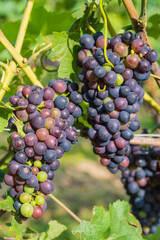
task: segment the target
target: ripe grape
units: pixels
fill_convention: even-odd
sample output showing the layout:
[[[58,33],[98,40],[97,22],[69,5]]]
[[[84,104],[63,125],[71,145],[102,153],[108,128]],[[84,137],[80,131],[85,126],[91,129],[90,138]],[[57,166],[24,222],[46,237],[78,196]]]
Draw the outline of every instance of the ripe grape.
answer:
[[[39,114],[39,115],[34,116],[31,120],[30,122],[32,127],[36,130],[40,128],[43,128],[45,125],[45,117],[43,115]]]
[[[49,194],[53,192],[54,188],[54,185],[52,181],[48,180],[45,181],[40,183],[40,187],[41,191],[45,194]]]
[[[41,92],[36,91],[32,91],[29,95],[28,100],[30,104],[38,105],[41,104],[41,103],[43,99],[43,94],[42,96]]]
[[[43,209],[39,206],[35,206],[33,210],[33,212],[32,217],[36,219],[38,219],[42,217],[44,212],[43,213]]]

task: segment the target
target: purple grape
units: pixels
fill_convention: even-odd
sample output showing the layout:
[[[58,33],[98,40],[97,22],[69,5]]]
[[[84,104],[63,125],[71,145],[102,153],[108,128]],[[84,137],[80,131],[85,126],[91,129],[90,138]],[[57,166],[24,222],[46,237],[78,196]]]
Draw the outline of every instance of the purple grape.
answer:
[[[26,154],[24,154],[26,153],[22,151],[18,151],[15,155],[16,156],[14,156],[16,161],[23,164],[27,162],[28,158]],[[26,150],[26,149],[25,148],[25,150]]]
[[[54,185],[52,181],[48,180],[45,181],[41,183],[40,182],[40,187],[41,191],[45,194],[49,194],[53,192],[54,190]]]

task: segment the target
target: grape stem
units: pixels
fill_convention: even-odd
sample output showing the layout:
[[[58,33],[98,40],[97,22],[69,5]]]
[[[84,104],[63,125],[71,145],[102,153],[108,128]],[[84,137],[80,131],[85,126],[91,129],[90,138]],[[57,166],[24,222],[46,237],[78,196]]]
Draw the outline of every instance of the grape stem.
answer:
[[[151,146],[160,147],[160,138],[153,138],[139,137],[134,137],[130,142],[131,145],[140,145]]]
[[[0,41],[3,45],[8,51],[12,56],[18,64],[20,68],[24,71],[33,84],[38,85],[38,86],[43,87],[30,67],[25,65],[24,60],[24,59],[16,50],[8,40],[3,33],[1,29],[0,30]],[[3,81],[3,86],[4,84],[6,88],[5,82],[6,81]]]
[[[64,204],[53,195],[51,194],[49,194],[49,197],[59,205],[69,214],[78,222],[80,223],[83,221],[77,216]]]
[[[107,56],[107,18],[104,11],[103,6],[103,0],[100,0],[99,3],[100,10],[104,20],[105,33],[104,40],[104,54],[105,60],[109,63],[112,68],[114,68],[114,66],[109,60]]]
[[[144,41],[145,42],[151,47],[148,36],[146,31],[146,27],[142,20],[140,20],[140,18],[138,14],[132,1],[133,0],[123,0],[123,3],[129,15],[132,22],[133,29],[137,32],[139,32],[140,30],[141,37]],[[156,76],[160,77],[160,70],[159,66],[157,62],[154,62],[152,65],[152,71]],[[158,78],[155,79],[159,87],[160,87],[160,79],[156,79]]]
[[[151,106],[160,114],[160,107],[156,101],[146,92],[145,93],[145,94],[143,98],[147,103]]]
[[[142,21],[145,28],[147,27],[147,0],[142,0],[141,5],[141,11],[140,18]]]
[[[19,30],[15,46],[16,54],[19,53],[20,53],[23,43],[25,35],[29,21],[30,17],[34,2],[34,0],[28,0],[26,6],[24,13]],[[3,66],[7,67],[6,66],[6,65],[8,66],[2,80],[3,86],[1,90],[0,91],[0,100],[1,102],[5,94],[6,90],[10,84],[10,83],[15,75],[17,67],[16,64],[17,63],[13,60],[11,60],[9,65],[7,64]],[[4,38],[4,34],[1,34],[0,41],[2,37],[4,41],[7,38]],[[31,68],[30,67],[29,72],[32,72]],[[36,82],[38,83],[39,81],[37,80]],[[9,46],[11,45],[12,47],[11,43]]]
[[[87,26],[90,31],[94,34],[96,33],[96,31],[89,23],[88,26]]]
[[[5,161],[12,155],[12,152],[10,150],[1,158],[0,162],[0,166],[2,166]]]
[[[50,48],[52,47],[52,43],[49,43],[49,44],[45,46],[33,54],[28,60],[26,64],[29,64],[37,57],[43,52],[44,52]]]

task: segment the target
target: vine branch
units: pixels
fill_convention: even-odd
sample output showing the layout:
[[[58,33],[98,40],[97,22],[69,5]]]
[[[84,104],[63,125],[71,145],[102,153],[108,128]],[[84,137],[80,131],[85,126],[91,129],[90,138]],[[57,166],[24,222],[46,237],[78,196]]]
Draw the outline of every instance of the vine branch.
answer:
[[[160,107],[156,101],[155,101],[146,91],[145,94],[143,98],[147,103],[155,109],[158,113],[159,115],[160,113]]]
[[[5,156],[1,158],[0,162],[0,166],[2,166],[2,164],[13,154],[11,153],[13,152],[9,151],[4,155]]]
[[[130,142],[131,145],[142,145],[151,146],[160,147],[160,138],[155,138],[141,137],[134,137]]]
[[[22,69],[34,85],[39,85],[37,86],[43,87],[30,67],[25,65],[24,60],[24,58],[19,54],[8,40],[3,33],[1,29],[0,30],[0,41],[3,45],[8,51],[12,56],[18,64],[21,69],[22,67]],[[5,81],[2,83],[5,84]]]
[[[49,43],[49,44],[45,46],[36,52],[28,59],[27,64],[29,64],[38,56],[43,52],[52,47],[52,43]]]
[[[145,42],[151,47],[148,36],[147,35],[145,27],[146,29],[146,27],[142,20],[140,18],[138,14],[132,1],[133,0],[123,0],[123,3],[129,15],[132,22],[133,29],[137,32],[139,32],[140,30],[141,37],[144,41]],[[152,71],[156,76],[160,77],[160,70],[159,66],[157,62],[153,63]],[[160,79],[156,79],[158,85],[160,88]],[[146,1],[144,0],[143,3],[144,4],[146,4]]]
[[[104,55],[105,59],[113,69],[114,66],[109,60],[107,56],[107,52],[106,54],[107,48],[107,18],[104,11],[103,6],[103,0],[100,0],[99,3],[99,7],[104,20],[105,33],[104,40]]]
[[[28,0],[26,6],[24,13],[19,30],[15,46],[15,50],[13,47],[8,41],[10,47],[11,46],[14,50],[16,54],[16,56],[20,53],[23,43],[25,35],[29,21],[30,15],[33,7],[34,1],[35,0]],[[3,86],[1,90],[0,91],[0,101],[2,100],[9,85],[15,75],[17,67],[16,64],[17,63],[13,60],[12,59],[9,65],[8,66],[8,70],[6,71],[4,76],[2,80]],[[36,85],[40,85],[38,79],[36,79],[34,74],[31,68],[26,70],[31,73],[31,74],[33,78],[37,80],[36,83]],[[1,31],[1,36],[5,37],[3,33]],[[3,38],[4,41],[7,38]]]
[[[141,4],[141,11],[140,18],[142,21],[146,29],[147,23],[147,0],[140,0],[142,1]]]
[[[23,17],[21,23],[18,34],[15,46],[16,51],[19,53],[21,52],[21,50],[23,43],[24,39],[27,29],[29,21],[29,20],[33,6],[34,2],[34,0],[28,0],[27,3]]]
[[[59,205],[69,214],[78,222],[81,223],[82,222],[80,218],[77,216],[65,205],[53,195],[51,194],[49,194],[49,197]]]

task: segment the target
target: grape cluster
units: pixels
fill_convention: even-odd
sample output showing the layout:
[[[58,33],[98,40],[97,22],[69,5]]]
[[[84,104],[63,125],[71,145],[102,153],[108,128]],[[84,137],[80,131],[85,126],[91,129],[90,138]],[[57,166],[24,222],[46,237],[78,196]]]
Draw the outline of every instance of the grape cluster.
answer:
[[[157,60],[158,56],[157,52],[149,48],[140,37],[140,35],[129,32],[125,32],[124,34],[119,34],[107,40],[107,57],[111,64],[107,63],[104,54],[104,35],[100,32],[96,32],[93,37],[88,34],[84,34],[80,39],[81,48],[78,54],[78,64],[83,68],[79,75],[79,81],[83,84],[82,89],[83,99],[89,104],[88,111],[88,123],[92,126],[88,131],[88,136],[91,140],[93,145],[93,151],[101,157],[100,163],[108,168],[111,172],[116,173],[120,169],[126,168],[129,164],[128,156],[130,152],[130,140],[134,137],[133,132],[138,130],[140,128],[140,124],[137,118],[137,112],[139,111],[140,105],[143,101],[144,91],[140,85],[141,81],[149,78],[152,67],[152,63]]]
[[[24,220],[31,216],[34,218],[38,218],[42,217],[43,213],[47,206],[45,199],[47,195],[53,192],[54,188],[53,180],[55,176],[55,172],[59,167],[60,164],[58,159],[62,158],[63,154],[71,149],[71,145],[76,143],[78,140],[78,135],[76,130],[74,127],[74,118],[80,117],[82,113],[82,109],[79,105],[83,99],[81,93],[78,92],[78,84],[65,80],[52,80],[49,82],[49,86],[43,89],[38,86],[24,86],[22,91],[17,91],[15,95],[10,98],[10,102],[15,109],[14,113],[17,119],[22,121],[24,125],[23,128],[24,134],[22,138],[19,133],[15,131],[11,133],[10,138],[14,153],[13,159],[9,162],[8,167],[9,172],[4,175],[4,182],[11,187],[9,191],[11,197],[15,199],[14,207],[19,213],[21,219]],[[13,127],[14,124],[10,119],[10,123]]]
[[[149,148],[137,146],[132,146],[132,151],[130,157],[131,165],[127,169],[123,171],[122,177],[122,181],[125,187],[130,198],[130,202],[132,205],[133,214],[138,218],[142,226],[143,232],[146,236],[151,233],[153,234],[157,232],[157,228],[160,224],[160,147],[151,147]]]

